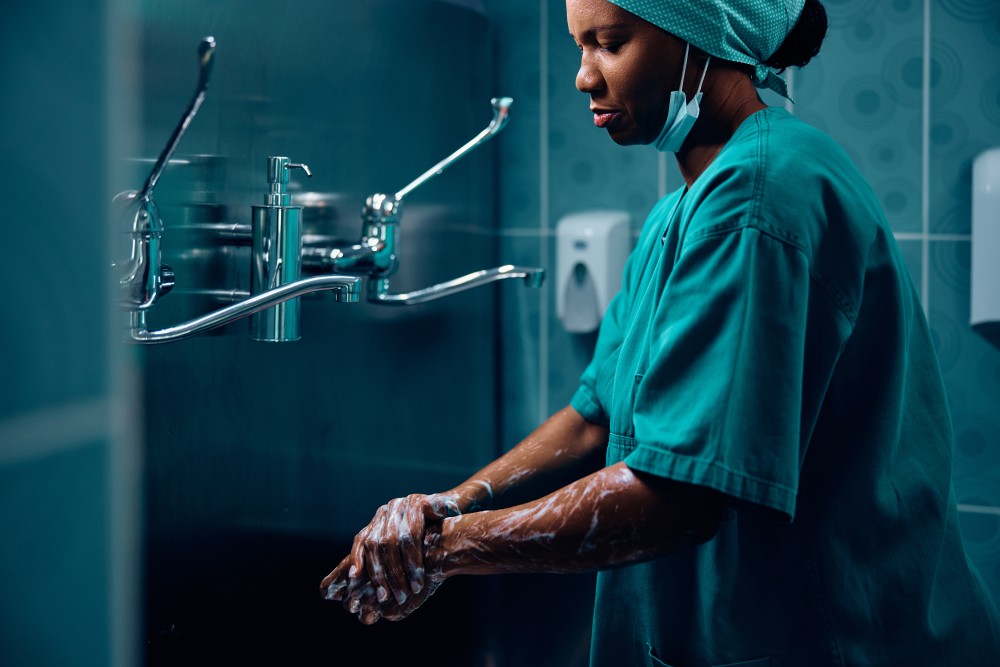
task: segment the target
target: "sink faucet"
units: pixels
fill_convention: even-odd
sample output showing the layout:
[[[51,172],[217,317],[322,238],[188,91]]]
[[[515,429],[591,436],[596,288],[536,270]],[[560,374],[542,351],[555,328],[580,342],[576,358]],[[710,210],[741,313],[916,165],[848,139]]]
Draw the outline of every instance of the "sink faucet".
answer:
[[[409,293],[390,293],[389,279],[398,267],[398,228],[404,198],[418,187],[443,171],[502,130],[508,122],[512,97],[500,97],[491,99],[493,117],[488,126],[462,146],[394,194],[375,193],[368,197],[362,210],[362,231],[359,243],[344,247],[330,247],[308,244],[303,248],[303,265],[310,268],[341,273],[365,275],[369,278],[367,296],[368,302],[383,305],[413,305],[437,299],[458,292],[502,279],[522,278],[529,287],[540,287],[544,279],[544,269],[509,265],[479,271],[448,281]]]
[[[360,278],[342,275],[329,275],[300,279],[298,273],[300,240],[297,214],[301,208],[290,206],[289,196],[284,191],[288,169],[298,167],[309,173],[308,166],[290,163],[287,158],[268,158],[270,192],[265,199],[265,205],[253,207],[260,238],[255,240],[255,280],[253,293],[243,300],[178,325],[155,331],[147,329],[148,310],[174,286],[174,271],[162,263],[161,246],[163,223],[153,197],[153,191],[180,140],[204,101],[212,69],[216,43],[213,37],[205,37],[198,47],[199,78],[195,94],[154,165],[141,190],[120,192],[112,202],[125,210],[131,245],[129,260],[112,266],[119,271],[120,302],[128,310],[128,342],[147,344],[175,341],[202,333],[244,317],[252,316],[251,335],[259,340],[296,340],[298,319],[297,303],[289,304],[284,302],[312,292],[330,290],[337,301],[355,302],[359,300]],[[271,308],[280,310],[277,316],[259,314]]]
[[[114,198],[114,203],[125,208],[131,246],[129,260],[112,265],[119,272],[120,302],[127,309],[128,342],[148,344],[174,341],[193,336],[245,317],[250,317],[250,338],[269,342],[298,340],[299,297],[316,291],[331,291],[338,302],[358,302],[362,277],[368,277],[367,301],[383,305],[410,305],[422,303],[499,280],[519,278],[530,287],[542,286],[544,269],[506,265],[479,271],[409,293],[391,293],[388,281],[398,268],[398,227],[404,199],[415,189],[497,134],[508,123],[511,97],[493,98],[491,123],[468,142],[394,194],[375,193],[368,197],[362,211],[362,232],[358,244],[328,248],[316,242],[304,243],[301,228],[301,206],[294,206],[286,189],[289,169],[300,168],[311,177],[308,166],[279,155],[268,157],[268,187],[263,203],[253,206],[253,223],[249,230],[228,228],[219,233],[224,243],[239,240],[252,243],[251,290],[192,290],[208,294],[225,293],[239,301],[177,325],[150,331],[147,318],[151,307],[174,287],[174,270],[162,263],[161,247],[163,223],[152,193],[180,140],[204,101],[213,65],[216,45],[214,38],[206,36],[198,47],[199,77],[196,92],[141,189],[122,192]],[[301,278],[302,267],[324,274]]]

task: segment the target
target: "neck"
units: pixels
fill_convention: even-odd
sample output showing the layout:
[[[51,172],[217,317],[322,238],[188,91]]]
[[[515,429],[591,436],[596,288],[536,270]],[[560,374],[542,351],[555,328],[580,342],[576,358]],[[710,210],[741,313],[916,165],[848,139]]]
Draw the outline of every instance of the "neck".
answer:
[[[688,189],[711,163],[743,122],[751,115],[767,107],[759,97],[749,77],[739,68],[726,66],[713,59],[714,71],[710,71],[704,85],[701,112],[682,148],[675,156]]]

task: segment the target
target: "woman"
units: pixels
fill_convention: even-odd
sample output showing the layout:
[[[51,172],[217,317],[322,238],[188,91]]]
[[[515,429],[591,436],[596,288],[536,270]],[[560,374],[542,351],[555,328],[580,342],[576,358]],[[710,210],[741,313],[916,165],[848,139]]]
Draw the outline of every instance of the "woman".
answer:
[[[576,86],[589,96],[595,123],[620,144],[649,144],[675,154],[686,185],[655,205],[626,267],[623,285],[603,320],[594,356],[570,405],[555,414],[515,448],[448,492],[394,499],[357,535],[351,552],[322,582],[321,591],[367,623],[410,615],[445,579],[458,574],[598,571],[591,659],[593,665],[772,666],[1000,665],[1000,618],[963,548],[950,476],[952,440],[947,402],[923,312],[876,197],[835,142],[781,109],[765,107],[754,88],[767,86],[785,95],[784,83],[771,69],[805,65],[818,50],[826,31],[826,14],[817,0],[566,0],[569,29],[582,54]]]

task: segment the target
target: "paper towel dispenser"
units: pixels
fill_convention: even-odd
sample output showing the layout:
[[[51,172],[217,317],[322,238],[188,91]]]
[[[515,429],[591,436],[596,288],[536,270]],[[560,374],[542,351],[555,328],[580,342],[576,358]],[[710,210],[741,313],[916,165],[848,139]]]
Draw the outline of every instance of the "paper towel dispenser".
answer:
[[[973,165],[971,291],[970,323],[979,333],[995,335],[1000,333],[1000,148],[993,148],[980,153],[975,159]]]
[[[626,211],[610,210],[590,210],[566,215],[558,223],[556,229],[556,266],[557,314],[567,330],[572,333],[584,333],[596,330],[612,297],[620,290],[624,266],[632,246],[630,235],[630,216]]]

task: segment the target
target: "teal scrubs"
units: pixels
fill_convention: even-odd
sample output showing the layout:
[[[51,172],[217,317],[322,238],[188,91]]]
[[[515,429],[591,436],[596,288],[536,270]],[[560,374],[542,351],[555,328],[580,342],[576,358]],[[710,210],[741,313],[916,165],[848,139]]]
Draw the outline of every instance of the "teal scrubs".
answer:
[[[952,434],[945,392],[923,311],[877,199],[849,158],[829,137],[776,107],[749,116],[692,188],[668,195],[653,208],[624,272],[623,287],[604,316],[594,355],[571,405],[587,419],[610,425],[607,464],[623,461],[634,470],[715,489],[731,500],[717,535],[707,543],[661,559],[598,574],[591,661],[593,666],[889,667],[1000,666],[1000,616],[963,547],[951,478]]]

